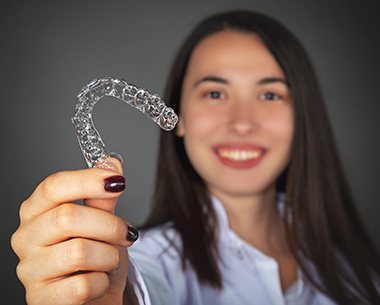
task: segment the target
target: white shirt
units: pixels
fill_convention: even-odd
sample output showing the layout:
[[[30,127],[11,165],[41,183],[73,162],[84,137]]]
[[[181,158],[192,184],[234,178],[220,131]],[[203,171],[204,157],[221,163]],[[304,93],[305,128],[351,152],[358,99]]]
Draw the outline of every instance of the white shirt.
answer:
[[[230,229],[227,216],[223,204],[213,197],[213,203],[220,227],[218,242],[221,259],[219,263],[223,284],[223,289],[219,290],[199,282],[195,272],[190,266],[183,271],[181,257],[176,249],[170,246],[163,234],[164,230],[169,237],[174,239],[177,246],[182,245],[179,236],[168,224],[146,231],[133,246],[129,248],[130,266],[128,277],[129,281],[133,284],[140,303],[146,305],[335,305],[335,303],[326,296],[313,288],[304,278],[299,270],[297,281],[283,293],[281,287],[279,269],[277,262],[240,238]],[[278,195],[278,206],[281,210],[283,195]]]

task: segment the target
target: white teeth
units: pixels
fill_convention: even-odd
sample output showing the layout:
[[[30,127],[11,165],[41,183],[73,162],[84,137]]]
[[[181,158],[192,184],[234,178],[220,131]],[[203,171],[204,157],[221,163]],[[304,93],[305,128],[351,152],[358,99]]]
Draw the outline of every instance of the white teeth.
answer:
[[[259,157],[261,155],[261,151],[257,150],[219,150],[218,152],[221,157],[229,159],[236,161],[243,161],[251,159],[255,159]]]

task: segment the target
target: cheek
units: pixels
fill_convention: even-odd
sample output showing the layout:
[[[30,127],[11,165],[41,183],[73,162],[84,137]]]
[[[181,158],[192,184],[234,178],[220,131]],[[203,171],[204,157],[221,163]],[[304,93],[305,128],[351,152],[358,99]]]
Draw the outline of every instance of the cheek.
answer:
[[[193,109],[189,109],[184,112],[183,119],[183,124],[185,132],[184,135],[185,138],[194,138],[194,140],[197,138],[201,139],[206,137],[208,138],[217,131],[222,122],[220,114],[215,111],[211,111],[207,110],[207,107],[193,107]]]
[[[283,111],[269,115],[265,121],[266,123],[266,129],[271,131],[271,134],[277,139],[275,140],[285,148],[290,148],[293,139],[294,129],[294,124],[293,113],[292,109],[286,109],[286,111]]]
[[[183,138],[186,152],[192,164],[197,172],[201,173],[206,166],[207,168],[207,157],[212,151],[211,147],[214,142],[213,140],[220,131],[221,120],[219,115],[218,115],[205,109],[191,109],[191,111],[185,111],[183,116],[184,136]]]

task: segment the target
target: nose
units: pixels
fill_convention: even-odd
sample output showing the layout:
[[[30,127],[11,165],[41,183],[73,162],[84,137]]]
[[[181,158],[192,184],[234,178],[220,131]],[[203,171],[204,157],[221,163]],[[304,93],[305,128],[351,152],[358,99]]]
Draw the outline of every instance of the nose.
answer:
[[[259,122],[251,103],[246,103],[248,104],[244,104],[234,105],[230,110],[230,114],[229,127],[230,131],[242,136],[247,135],[253,132],[259,128]]]

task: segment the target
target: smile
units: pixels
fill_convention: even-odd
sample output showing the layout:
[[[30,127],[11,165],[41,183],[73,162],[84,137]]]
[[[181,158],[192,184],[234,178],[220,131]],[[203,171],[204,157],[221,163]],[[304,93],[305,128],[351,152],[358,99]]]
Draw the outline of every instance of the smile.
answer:
[[[250,159],[254,159],[258,158],[261,154],[263,152],[256,150],[226,150],[222,149],[218,151],[218,152],[221,157],[229,159],[235,161],[245,161]]]
[[[262,147],[251,145],[225,145],[221,146],[215,147],[215,152],[219,159],[223,164],[233,168],[240,169],[247,169],[256,166],[262,159],[264,155],[266,150]]]

